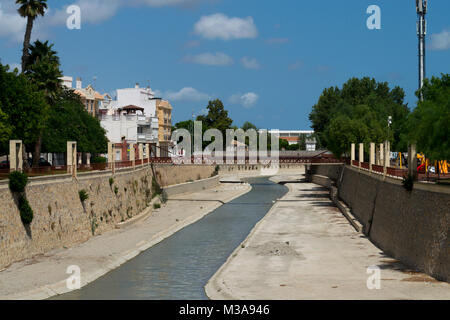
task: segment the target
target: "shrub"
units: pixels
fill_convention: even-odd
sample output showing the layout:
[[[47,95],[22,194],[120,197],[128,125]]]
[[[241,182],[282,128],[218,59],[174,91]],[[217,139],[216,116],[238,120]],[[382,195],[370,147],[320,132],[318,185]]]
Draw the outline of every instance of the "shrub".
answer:
[[[19,208],[21,219],[24,224],[29,224],[32,222],[34,214],[33,215],[33,211],[29,204],[29,203],[25,197],[24,196],[20,196],[19,199]]]
[[[158,209],[161,208],[161,204],[157,203],[154,203],[153,207],[154,209]]]
[[[405,176],[402,182],[404,187],[407,191],[412,191],[414,186],[414,178],[413,176],[409,174],[410,175]]]
[[[28,178],[26,174],[18,171],[16,171],[9,174],[9,187],[12,192],[14,192],[21,193],[25,191],[25,188],[28,182]]]
[[[152,191],[153,197],[154,197],[161,194],[162,193],[162,189],[158,182],[157,181],[155,177],[153,177],[152,180]]]
[[[215,169],[211,175],[211,177],[214,177],[218,175],[219,173],[220,168],[217,164],[215,167]]]
[[[91,158],[91,162],[92,164],[105,163],[107,162],[107,159],[104,157],[96,156],[98,157],[93,157]]]
[[[117,196],[119,189],[117,186],[116,186],[115,185],[114,192]]]
[[[110,188],[114,183],[115,182],[113,177],[110,177],[109,180],[109,182]]]
[[[89,197],[89,196],[86,190],[82,189],[84,190],[80,190],[79,193],[79,197],[81,202],[85,202]]]

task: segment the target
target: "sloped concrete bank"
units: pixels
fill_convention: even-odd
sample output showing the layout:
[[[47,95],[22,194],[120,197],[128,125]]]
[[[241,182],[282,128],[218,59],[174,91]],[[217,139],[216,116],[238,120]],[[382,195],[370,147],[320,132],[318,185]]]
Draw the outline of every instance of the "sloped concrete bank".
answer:
[[[216,185],[200,192],[177,194],[177,201],[170,200],[159,209],[153,211],[147,216],[126,227],[109,231],[100,236],[94,237],[84,243],[68,248],[57,249],[42,255],[13,264],[0,274],[0,300],[7,299],[43,299],[67,293],[74,289],[67,286],[67,280],[70,275],[66,273],[69,266],[77,266],[80,271],[80,283],[83,287],[123,264],[187,226],[201,219],[223,204],[228,202],[248,192],[252,189],[247,183],[238,185]],[[204,181],[198,181],[201,185]]]
[[[273,205],[271,210],[254,228],[245,241],[241,243],[209,281],[205,287],[205,292],[210,299],[218,300],[303,300],[327,299],[338,300],[373,300],[450,299],[450,284],[437,281],[431,277],[410,269],[398,261],[387,256],[368,239],[355,231],[330,201],[327,190],[312,183],[308,183],[299,177],[284,177],[281,181],[289,188],[289,192]],[[369,268],[375,266],[380,267],[380,286],[374,291],[370,286],[370,275]]]
[[[317,176],[328,177],[334,181],[338,189],[338,195],[348,206],[353,214],[363,226],[363,232],[370,240],[387,254],[401,261],[410,267],[423,272],[441,281],[450,282],[450,242],[449,238],[450,222],[450,191],[448,187],[422,184],[416,184],[412,192],[405,190],[402,185],[401,181],[388,178],[384,180],[382,176],[368,173],[349,166],[327,166],[317,165],[310,168],[307,175],[312,182],[326,186],[331,182]]]
[[[97,172],[86,174],[79,174],[78,180],[73,180],[65,175],[43,178],[33,178],[26,189],[27,198],[34,213],[34,219],[30,225],[26,226],[22,223],[15,199],[6,185],[0,186],[0,271],[14,262],[23,260],[58,248],[69,247],[86,241],[92,237],[116,228],[118,224],[125,222],[145,212],[152,210],[151,202],[154,197],[152,188],[153,172],[149,166],[141,166],[135,170],[129,169],[119,171],[113,176],[108,172]],[[163,187],[211,177],[215,166],[184,166],[158,165],[156,169],[156,178]],[[199,183],[199,189],[220,183],[216,177]],[[82,203],[79,196],[79,190],[84,190],[88,195],[88,199]],[[172,193],[177,191],[177,187],[171,187]],[[186,187],[178,192],[187,192]],[[195,184],[189,185],[196,190]]]

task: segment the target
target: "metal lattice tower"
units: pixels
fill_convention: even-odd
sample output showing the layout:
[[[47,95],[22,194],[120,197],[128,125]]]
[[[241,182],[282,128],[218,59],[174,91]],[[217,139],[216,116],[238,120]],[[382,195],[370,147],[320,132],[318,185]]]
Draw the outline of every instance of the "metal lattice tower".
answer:
[[[426,74],[425,63],[426,51],[425,47],[426,33],[427,25],[425,16],[427,12],[427,0],[416,0],[416,6],[418,17],[417,27],[417,31],[419,42],[418,46],[419,66],[419,89],[422,89],[424,81]],[[420,97],[422,101],[423,97],[421,92]]]

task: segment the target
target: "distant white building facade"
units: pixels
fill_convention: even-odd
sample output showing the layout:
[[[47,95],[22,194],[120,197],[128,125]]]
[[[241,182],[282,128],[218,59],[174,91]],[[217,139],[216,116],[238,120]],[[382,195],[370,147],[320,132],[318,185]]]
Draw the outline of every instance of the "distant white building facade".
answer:
[[[316,149],[316,139],[311,137],[314,133],[314,131],[306,130],[269,130],[270,135],[271,134],[276,132],[279,133],[280,139],[282,139],[288,141],[289,145],[300,144],[302,138],[305,138],[306,148],[307,151],[315,151]]]
[[[133,105],[138,106],[144,109],[144,114],[148,117],[156,117],[156,100],[154,92],[152,91],[150,87],[144,88],[140,88],[138,83],[134,88],[118,89],[117,92],[117,104],[119,108],[129,105]]]
[[[147,117],[144,113],[144,109],[137,106],[130,105],[122,108],[116,109],[116,113],[112,115],[104,114],[101,115],[100,122],[102,126],[106,131],[108,140],[114,143],[119,143],[126,141],[129,143],[150,143],[157,144],[158,140],[158,119],[155,117]]]
[[[105,95],[100,112],[100,120],[102,127],[106,130],[108,141],[115,143],[119,143],[126,141],[129,143],[145,143],[158,144],[158,136],[159,126],[156,109],[156,102],[154,92],[149,88],[140,88],[138,83],[134,88],[117,89],[117,99],[114,101],[110,95]]]

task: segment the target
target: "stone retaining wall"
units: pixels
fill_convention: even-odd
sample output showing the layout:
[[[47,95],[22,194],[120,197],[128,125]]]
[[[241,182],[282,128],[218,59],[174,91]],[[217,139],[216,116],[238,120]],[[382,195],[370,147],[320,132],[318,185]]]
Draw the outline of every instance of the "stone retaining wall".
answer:
[[[91,237],[115,228],[116,224],[127,220],[137,215],[149,206],[152,196],[152,170],[148,167],[142,167],[136,170],[126,170],[117,172],[110,184],[110,173],[96,173],[79,175],[78,181],[56,180],[47,180],[40,182],[36,179],[26,188],[26,194],[34,213],[34,219],[30,226],[25,227],[21,221],[15,199],[7,187],[0,188],[0,270],[10,264],[57,248],[68,247],[87,241]],[[157,165],[156,174],[162,186],[175,185],[201,179],[209,178],[214,170],[214,166],[187,166]],[[90,197],[82,204],[79,197],[79,190],[85,190]]]
[[[449,238],[450,222],[450,190],[446,187],[417,184],[412,192],[406,191],[401,182],[390,179],[383,180],[383,176],[370,174],[352,167],[346,166],[343,173],[342,181],[337,180],[339,197],[350,207],[353,214],[364,226],[364,232],[371,240],[375,244],[387,254],[401,261],[410,267],[426,273],[440,280],[450,282],[450,242]],[[330,168],[318,168],[317,172],[330,171],[335,178],[337,172]]]

